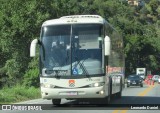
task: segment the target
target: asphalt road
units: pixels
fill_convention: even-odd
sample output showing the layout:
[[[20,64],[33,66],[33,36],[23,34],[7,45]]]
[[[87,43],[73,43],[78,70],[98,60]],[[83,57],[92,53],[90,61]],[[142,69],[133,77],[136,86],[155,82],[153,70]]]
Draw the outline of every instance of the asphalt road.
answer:
[[[104,106],[102,103],[102,106],[100,101],[98,105],[91,101],[93,100],[87,101],[89,100],[81,101],[72,101],[62,100],[62,106],[58,107],[54,106],[51,104],[51,100],[45,100],[39,99],[23,102],[17,103],[20,104],[36,104],[36,105],[40,104],[44,104],[46,105],[42,107],[45,109],[49,109],[51,110],[36,111],[30,110],[32,111],[24,111],[22,112],[31,113],[67,113],[65,112],[74,113],[82,113],[80,112],[87,113],[137,113],[135,112],[144,113],[160,113],[160,84],[150,85],[146,85],[145,83],[144,87],[139,87],[137,86],[133,87],[125,88],[122,93],[122,98],[120,99],[113,99],[109,106]],[[0,113],[20,113],[23,111],[19,111],[15,110],[16,111],[0,111]],[[111,106],[116,106],[117,104],[121,106],[126,106],[132,104],[132,106],[130,107],[124,107],[118,108],[120,107],[114,107],[114,108]],[[135,107],[138,107],[135,105],[139,105],[137,106],[142,108],[140,109]],[[159,104],[158,109],[157,108],[156,104]],[[80,105],[73,105],[75,104],[79,103],[78,104]],[[152,109],[154,108],[155,110]],[[141,110],[144,109],[146,110]]]

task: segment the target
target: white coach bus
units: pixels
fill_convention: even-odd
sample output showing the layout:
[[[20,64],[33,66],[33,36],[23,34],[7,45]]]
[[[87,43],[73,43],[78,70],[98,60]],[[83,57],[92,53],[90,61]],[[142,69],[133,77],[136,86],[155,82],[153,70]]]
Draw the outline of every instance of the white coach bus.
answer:
[[[40,63],[40,80],[41,94],[43,99],[52,99],[52,103],[55,105],[61,104],[61,99],[100,99],[104,100],[104,103],[109,103],[111,100],[111,96],[114,95],[120,98],[121,96],[122,90],[124,87],[124,56],[123,41],[122,37],[118,33],[105,19],[98,15],[74,15],[70,16],[64,16],[60,18],[46,21],[42,24],[40,39],[35,39],[31,42],[30,51],[30,56],[33,57],[36,55],[36,45],[39,44],[40,46],[39,65]]]

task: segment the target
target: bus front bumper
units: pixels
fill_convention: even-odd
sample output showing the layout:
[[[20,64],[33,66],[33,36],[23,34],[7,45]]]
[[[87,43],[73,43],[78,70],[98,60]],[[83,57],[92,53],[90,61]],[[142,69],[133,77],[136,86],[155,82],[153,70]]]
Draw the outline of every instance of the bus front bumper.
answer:
[[[99,86],[101,87],[81,88],[69,89],[61,88],[63,89],[49,88],[41,88],[41,94],[43,99],[57,99],[64,98],[68,99],[67,98],[71,99],[86,98],[103,98],[107,96],[106,93],[104,86]]]

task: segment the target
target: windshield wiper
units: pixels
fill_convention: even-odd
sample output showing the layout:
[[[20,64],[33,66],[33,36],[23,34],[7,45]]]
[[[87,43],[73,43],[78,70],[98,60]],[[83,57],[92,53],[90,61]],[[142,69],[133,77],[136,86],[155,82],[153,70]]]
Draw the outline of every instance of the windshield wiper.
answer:
[[[89,74],[85,66],[84,67],[84,63],[86,59],[85,59],[82,61],[80,61],[76,56],[75,59],[77,59],[78,63],[77,61],[77,64],[75,64],[75,68],[76,66],[77,68],[78,64],[83,71],[85,76],[86,75],[88,78],[89,76]]]

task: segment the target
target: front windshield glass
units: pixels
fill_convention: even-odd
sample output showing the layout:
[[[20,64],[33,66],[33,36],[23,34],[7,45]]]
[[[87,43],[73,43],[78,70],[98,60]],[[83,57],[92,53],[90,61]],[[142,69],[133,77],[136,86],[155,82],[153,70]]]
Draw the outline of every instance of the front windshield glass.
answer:
[[[59,74],[60,75],[70,75],[70,67],[71,69],[70,63],[71,65],[70,61],[71,57],[70,56],[70,41],[71,25],[59,25],[55,26],[47,26],[42,28],[42,43],[44,47],[45,52],[44,58],[42,58],[43,69],[42,72],[46,72],[42,74],[44,75],[47,74],[55,75]],[[43,46],[42,49],[40,50],[43,50]],[[43,60],[44,59],[45,57],[45,60]],[[62,71],[59,71],[60,70]]]
[[[104,74],[104,64],[102,63],[104,58],[102,57],[103,55],[102,51],[103,47],[103,29],[102,25],[98,24],[76,24],[74,25],[58,25],[46,26],[42,28],[41,39],[42,43],[41,50],[41,61],[42,75],[59,76],[69,76],[82,75],[86,76],[91,75]]]
[[[104,70],[102,62],[102,53],[103,37],[102,39],[103,30],[102,25],[96,24],[88,24],[76,25],[77,24],[73,25],[72,43],[72,74],[75,75],[92,75],[101,74],[105,71]]]

